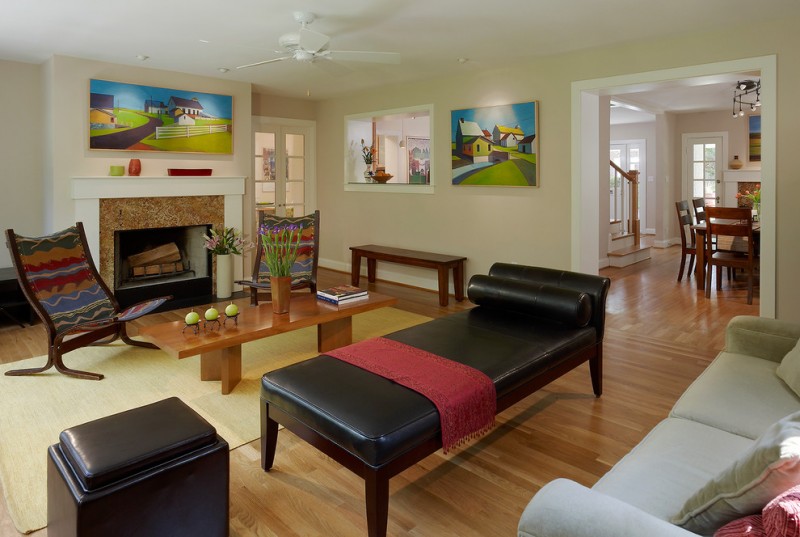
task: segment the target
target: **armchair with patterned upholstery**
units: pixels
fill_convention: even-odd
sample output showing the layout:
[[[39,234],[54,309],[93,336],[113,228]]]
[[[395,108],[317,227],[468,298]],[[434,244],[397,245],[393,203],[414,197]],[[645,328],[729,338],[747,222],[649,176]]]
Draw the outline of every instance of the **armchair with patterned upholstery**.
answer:
[[[320,214],[318,210],[311,214],[299,217],[284,217],[269,215],[264,217],[262,225],[271,228],[287,225],[298,225],[302,230],[297,257],[291,271],[292,281],[291,290],[309,288],[312,294],[316,294],[317,286],[317,274],[319,251],[319,222]],[[259,236],[257,245],[253,273],[250,280],[239,280],[235,282],[250,288],[250,301],[253,306],[258,305],[258,298],[260,293],[266,300],[271,300],[270,271],[264,259],[264,249]]]
[[[6,375],[14,376],[36,374],[54,367],[61,373],[85,379],[100,380],[104,375],[68,368],[63,361],[63,354],[89,344],[110,342],[120,338],[127,344],[150,348],[158,348],[150,343],[132,340],[127,334],[125,323],[153,311],[172,297],[162,297],[135,304],[122,311],[114,296],[99,275],[91,257],[82,223],[78,223],[66,229],[44,237],[27,237],[16,234],[13,229],[6,230],[7,243],[21,288],[32,307],[44,324],[48,338],[48,362],[41,367],[8,371]]]

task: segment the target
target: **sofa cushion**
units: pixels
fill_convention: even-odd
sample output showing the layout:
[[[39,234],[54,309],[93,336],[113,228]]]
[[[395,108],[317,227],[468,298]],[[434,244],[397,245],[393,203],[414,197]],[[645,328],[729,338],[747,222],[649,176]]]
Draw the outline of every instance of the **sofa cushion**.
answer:
[[[667,418],[658,424],[643,440],[596,483],[592,488],[607,495],[612,496],[666,521],[680,509],[688,498],[712,478],[724,469],[752,444],[752,440],[685,419]]]
[[[769,427],[761,437],[728,467],[712,479],[687,501],[681,510],[671,521],[676,524],[696,533],[705,534],[711,533],[723,525],[739,517],[758,513],[778,494],[800,483],[800,411],[785,417]]]
[[[800,340],[794,348],[786,354],[776,369],[777,376],[784,381],[796,394],[800,395]]]
[[[761,515],[752,515],[732,521],[715,532],[713,537],[771,537],[764,529],[763,521]]]
[[[689,387],[674,406],[670,415],[696,421],[753,439],[762,434],[767,427],[787,415],[800,410],[800,399],[775,373],[777,362],[723,351]]]
[[[800,537],[800,485],[781,494],[768,503],[762,512],[763,524],[768,537]]]

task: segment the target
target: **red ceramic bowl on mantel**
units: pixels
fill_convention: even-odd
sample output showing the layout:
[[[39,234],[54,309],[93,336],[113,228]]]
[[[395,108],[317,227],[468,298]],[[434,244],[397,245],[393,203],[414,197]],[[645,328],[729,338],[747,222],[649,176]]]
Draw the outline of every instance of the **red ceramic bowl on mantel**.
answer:
[[[194,169],[174,168],[170,168],[166,170],[168,171],[168,176],[212,176],[212,169]]]

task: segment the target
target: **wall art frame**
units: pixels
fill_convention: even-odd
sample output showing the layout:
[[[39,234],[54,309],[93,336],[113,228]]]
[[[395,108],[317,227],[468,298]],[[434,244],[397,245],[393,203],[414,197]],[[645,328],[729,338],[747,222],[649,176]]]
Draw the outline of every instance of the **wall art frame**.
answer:
[[[531,101],[520,103],[455,110],[451,112],[452,184],[460,186],[505,186],[538,187],[540,183],[539,164],[539,130],[538,125],[539,101]]]
[[[761,162],[761,118],[760,114],[752,114],[748,116],[748,162]]]
[[[408,184],[421,184],[426,185],[430,184],[431,159],[430,158],[430,138],[426,137],[412,136],[407,136],[405,141],[408,158]]]
[[[91,79],[89,86],[89,148],[93,150],[144,151],[214,154],[233,154],[233,100],[232,96]]]

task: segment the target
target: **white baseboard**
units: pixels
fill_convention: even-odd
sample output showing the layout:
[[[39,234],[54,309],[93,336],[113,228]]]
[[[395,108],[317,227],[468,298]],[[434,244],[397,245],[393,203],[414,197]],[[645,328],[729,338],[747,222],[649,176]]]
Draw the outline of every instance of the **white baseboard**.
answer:
[[[605,257],[607,258],[601,259],[598,262],[598,269],[602,269],[610,266],[610,263],[609,258]]]

